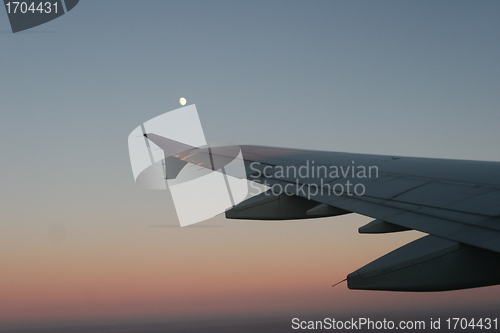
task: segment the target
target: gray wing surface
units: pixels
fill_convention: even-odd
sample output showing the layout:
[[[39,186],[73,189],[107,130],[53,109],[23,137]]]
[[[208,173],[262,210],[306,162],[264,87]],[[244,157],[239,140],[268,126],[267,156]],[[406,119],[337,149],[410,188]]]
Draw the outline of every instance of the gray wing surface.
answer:
[[[285,189],[284,193],[264,193],[248,202],[243,202],[225,213],[228,218],[269,219],[309,218],[339,215],[352,212],[371,217],[377,220],[359,229],[361,233],[393,232],[412,229],[424,232],[430,235],[406,245],[371,263],[348,276],[348,284],[351,289],[368,289],[418,291],[432,291],[469,288],[500,283],[500,163],[492,162],[401,157],[308,151],[266,147],[242,146],[250,180],[266,183],[274,188]],[[333,190],[349,184],[363,184],[365,190],[362,196]],[[358,177],[355,172],[370,167],[376,167],[377,175]],[[313,170],[334,170],[330,167],[351,171],[338,174],[328,173],[314,174]],[[301,167],[310,173],[294,174],[290,171]]]

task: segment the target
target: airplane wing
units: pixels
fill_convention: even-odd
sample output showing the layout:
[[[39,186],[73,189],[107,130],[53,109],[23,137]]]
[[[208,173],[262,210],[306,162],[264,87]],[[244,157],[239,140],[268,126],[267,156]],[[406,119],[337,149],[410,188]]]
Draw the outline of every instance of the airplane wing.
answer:
[[[374,218],[372,222],[360,228],[359,233],[380,233],[416,230],[430,234],[395,250],[348,275],[347,280],[350,289],[407,291],[438,291],[470,288],[500,284],[500,181],[500,162],[490,162],[402,157],[315,151],[283,148],[254,146],[239,146],[243,156],[248,180],[269,186],[270,190],[246,200],[226,211],[226,217],[232,219],[276,220],[303,219],[357,213]],[[178,160],[193,153],[187,149],[185,154],[177,154]],[[154,142],[154,136],[147,137]]]

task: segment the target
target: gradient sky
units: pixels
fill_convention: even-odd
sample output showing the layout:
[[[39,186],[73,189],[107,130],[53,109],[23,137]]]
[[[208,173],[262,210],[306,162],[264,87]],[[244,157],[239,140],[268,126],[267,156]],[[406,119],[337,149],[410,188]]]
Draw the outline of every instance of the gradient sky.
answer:
[[[388,317],[396,310],[411,316],[422,311],[442,311],[499,313],[500,286],[443,293],[405,293],[349,291],[345,283],[332,289],[331,284],[382,255],[422,235],[416,232],[382,235],[358,235],[356,229],[371,219],[357,215],[306,221],[271,223],[225,220],[221,215],[194,228],[175,228],[176,214],[167,192],[142,190],[134,185],[127,148],[127,135],[142,122],[178,107],[180,97],[197,106],[208,141],[383,154],[500,161],[500,111],[500,1],[165,1],[83,0],[69,14],[34,29],[12,35],[5,10],[0,10],[0,92],[2,169],[0,199],[0,328],[29,323],[141,318],[191,318],[207,316],[269,316],[278,314],[319,313],[354,315],[375,309]]]

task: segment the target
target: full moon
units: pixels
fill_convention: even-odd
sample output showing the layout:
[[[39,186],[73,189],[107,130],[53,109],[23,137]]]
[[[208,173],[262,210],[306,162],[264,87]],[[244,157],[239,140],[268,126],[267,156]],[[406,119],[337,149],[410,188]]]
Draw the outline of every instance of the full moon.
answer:
[[[179,101],[182,106],[184,106],[187,102],[187,100],[186,99],[182,97]]]

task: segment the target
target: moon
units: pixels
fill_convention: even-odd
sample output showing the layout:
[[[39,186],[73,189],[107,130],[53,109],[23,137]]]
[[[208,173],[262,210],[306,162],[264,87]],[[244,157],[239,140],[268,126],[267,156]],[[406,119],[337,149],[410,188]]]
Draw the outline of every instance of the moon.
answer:
[[[180,98],[179,102],[183,107],[187,102],[187,101],[183,96],[182,98]]]

